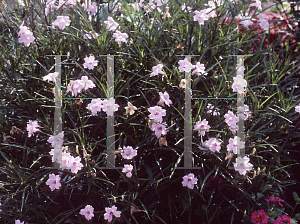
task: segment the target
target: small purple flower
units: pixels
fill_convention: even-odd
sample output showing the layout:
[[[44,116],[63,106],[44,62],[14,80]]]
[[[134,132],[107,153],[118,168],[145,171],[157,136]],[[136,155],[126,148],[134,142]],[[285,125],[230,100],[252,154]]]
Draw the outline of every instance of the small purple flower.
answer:
[[[65,29],[65,27],[70,25],[71,21],[70,22],[69,16],[57,16],[57,19],[51,24],[54,25],[58,26],[61,30]]]
[[[161,135],[166,135],[168,131],[166,128],[166,122],[164,122],[161,124],[158,123],[152,124],[151,129],[153,131],[155,131],[155,134],[157,138],[161,137]]]
[[[113,36],[115,39],[115,40],[119,45],[121,42],[125,42],[125,43],[127,42],[126,38],[127,40],[128,36],[126,33],[121,33],[121,32],[117,30],[113,35]]]
[[[166,116],[166,110],[161,108],[160,106],[156,106],[148,108],[148,110],[151,114],[149,116],[150,119],[153,119],[158,122],[162,122],[163,116]]]
[[[208,20],[209,18],[208,13],[207,15],[206,10],[196,11],[198,10],[194,11],[195,15],[194,16],[194,21],[198,21],[198,23],[204,25],[204,21]]]
[[[211,128],[209,124],[208,126],[208,122],[205,118],[204,120],[200,122],[201,121],[196,122],[195,126],[194,124],[194,129],[192,130],[200,130],[200,135],[205,136],[205,133],[206,131],[202,129],[209,129]]]
[[[52,191],[56,189],[59,189],[61,186],[60,180],[60,176],[59,175],[55,175],[54,173],[50,174],[49,173],[49,178],[46,183],[50,188],[51,190]]]
[[[193,189],[195,184],[196,184],[198,180],[199,179],[195,177],[193,173],[191,173],[183,177],[182,185],[185,186],[189,187],[187,188]]]
[[[118,23],[114,21],[112,17],[108,16],[108,20],[103,22],[106,24],[107,24],[106,29],[109,29],[109,31],[115,31],[119,25]]]
[[[38,121],[32,121],[30,119],[27,125],[28,137],[30,137],[34,134],[32,133],[38,132],[42,132],[37,128],[41,126],[38,125]]]
[[[81,215],[86,216],[84,217],[88,220],[92,219],[93,216],[94,218],[94,208],[90,205],[86,205],[85,208],[81,209],[79,213]]]
[[[97,33],[95,33],[95,36],[91,30],[90,32],[89,32],[83,36],[83,39],[89,39],[96,38],[100,35]]]
[[[97,59],[96,61],[94,56],[87,57],[87,55],[84,59],[85,61],[84,65],[83,63],[84,68],[87,68],[91,70],[95,68],[94,67],[98,65],[98,61]]]
[[[159,74],[166,75],[162,70],[163,66],[162,64],[158,64],[157,66],[153,66],[152,69],[153,72],[150,74],[150,77],[155,76]]]
[[[135,156],[137,155],[137,150],[134,149],[130,146],[126,146],[128,147],[123,147],[123,153],[121,154],[124,159],[131,159]]]
[[[59,73],[57,72],[53,72],[55,73],[50,73],[42,78],[44,79],[42,80],[47,81],[45,80],[50,81],[51,81],[55,83],[56,77],[57,77]]]
[[[108,222],[111,222],[113,218],[113,216],[120,217],[121,215],[121,211],[117,211],[117,208],[114,204],[111,208],[107,207],[105,207],[106,214],[105,212],[104,217],[105,218],[103,219],[108,220]]]
[[[160,92],[159,93],[160,97],[160,101],[157,103],[160,104],[164,103],[169,106],[170,106],[171,103],[172,105],[172,100],[171,102],[169,94],[165,91],[164,93]]]
[[[122,168],[122,172],[126,173],[126,175],[129,179],[130,178],[132,177],[132,173],[133,167],[132,165],[125,164],[123,170]]]
[[[184,60],[179,60],[178,65],[179,63],[179,72],[190,72],[195,66],[190,63],[186,57]]]

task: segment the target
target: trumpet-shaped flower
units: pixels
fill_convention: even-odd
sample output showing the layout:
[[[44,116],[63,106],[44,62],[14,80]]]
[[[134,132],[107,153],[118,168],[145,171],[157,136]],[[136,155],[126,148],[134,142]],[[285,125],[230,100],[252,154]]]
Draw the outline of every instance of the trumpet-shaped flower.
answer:
[[[118,110],[119,105],[117,104],[115,104],[115,99],[113,99],[112,97],[108,100],[104,100],[103,103],[102,110],[107,113],[108,116],[113,116],[113,112]]]
[[[193,173],[191,173],[189,174],[184,176],[183,179],[182,184],[183,186],[187,186],[189,189],[193,189],[195,184],[196,184],[198,180]]]
[[[132,115],[136,112],[134,111],[137,110],[137,107],[133,106],[130,102],[128,102],[128,106],[126,107],[125,108],[126,112],[125,114],[126,116],[129,112],[130,115]]]
[[[61,132],[57,135],[55,135],[48,138],[50,139],[46,140],[53,145],[52,146],[54,149],[56,145],[57,145],[61,146],[64,141],[64,136],[63,132]]]
[[[132,177],[132,173],[133,167],[132,165],[125,164],[123,170],[122,168],[122,172],[126,173],[126,175],[129,179],[130,178]]]
[[[137,155],[137,150],[134,149],[130,146],[126,146],[128,147],[123,147],[123,153],[121,154],[124,159],[131,159],[135,156]]]
[[[222,142],[221,142],[215,138],[210,138],[210,139],[205,141],[203,144],[213,152],[217,152],[215,151],[219,152],[221,148],[221,146],[220,146]],[[200,145],[199,149],[203,149],[205,148],[202,148]]]
[[[157,103],[160,104],[165,103],[166,105],[171,106],[169,105],[173,103],[172,102],[169,98],[170,97],[168,93],[165,91],[164,93],[160,92],[159,93],[160,97],[160,101]]]
[[[105,207],[106,214],[105,212],[104,217],[105,218],[103,219],[108,220],[108,222],[111,222],[113,218],[113,216],[118,217],[122,216],[121,215],[121,211],[117,211],[117,208],[114,204],[111,208],[107,207]]]
[[[57,26],[62,30],[66,28],[65,27],[70,25],[71,22],[69,18],[71,17],[68,16],[57,16],[57,19],[51,24]]]
[[[92,219],[93,216],[94,218],[94,208],[90,205],[86,205],[85,208],[81,209],[79,213],[81,215],[86,216],[84,217],[88,220]]]
[[[249,106],[247,105],[243,105],[245,106],[240,106],[236,109],[238,109],[237,112],[238,117],[245,121],[249,117],[251,116],[251,111],[249,110]]]
[[[234,92],[238,92],[239,94],[243,94],[244,92],[244,88],[247,87],[247,81],[244,79],[243,78],[241,75],[237,75],[236,77],[233,77],[234,81],[233,85],[232,83],[232,88]]]
[[[240,157],[237,157],[236,159],[236,163],[234,163],[235,170],[239,172],[241,176],[242,175],[245,175],[247,171],[252,169],[253,165],[249,162],[251,160],[246,156],[242,157],[244,158]]]
[[[87,89],[96,87],[92,80],[90,80],[89,81],[88,76],[82,76],[80,82],[81,80],[83,88],[86,92]]]
[[[76,97],[79,92],[80,94],[83,88],[83,84],[81,80],[76,80],[74,81],[70,81],[70,83],[68,84],[66,93],[71,92],[73,97],[74,96]]]
[[[100,35],[97,33],[93,34],[93,33],[91,30],[90,32],[84,35],[83,38],[84,39],[89,39],[96,38]]]
[[[42,132],[37,128],[41,126],[38,125],[38,121],[32,121],[30,119],[27,125],[28,137],[30,137],[34,134],[32,133],[38,132]]]
[[[199,62],[197,62],[195,66],[196,69],[191,73],[194,74],[196,73],[199,77],[202,73],[204,75],[207,75],[207,73],[205,73],[205,68],[204,64],[202,64]]]
[[[103,22],[106,24],[107,24],[106,29],[109,29],[109,31],[115,31],[119,25],[118,23],[114,21],[112,17],[108,16],[108,20]]]
[[[97,4],[98,3],[94,2],[93,3],[88,5],[88,6],[87,8],[83,2],[83,6],[86,11],[90,12],[91,15],[95,15],[97,10]]]
[[[208,14],[207,14],[206,10],[196,11],[198,10],[194,11],[195,14],[193,18],[194,18],[194,21],[198,21],[199,24],[204,25],[204,22],[208,20],[209,18]]]
[[[15,220],[15,224],[24,224],[24,220],[22,223],[20,220]]]
[[[261,0],[254,0],[256,1],[248,6],[251,7],[256,7],[260,10],[262,10],[262,5]]]
[[[117,30],[113,35],[113,38],[114,36],[116,42],[119,44],[122,42],[126,43],[127,41],[128,36],[127,33],[121,33],[121,32]]]
[[[83,165],[81,162],[81,159],[78,155],[76,158],[72,157],[72,159],[70,156],[70,160],[68,162],[67,166],[70,170],[71,168],[71,172],[77,174],[79,170],[82,170],[80,169],[84,166]]]
[[[160,106],[156,106],[148,108],[148,110],[151,114],[149,116],[150,119],[153,119],[158,122],[162,122],[163,118],[162,117],[166,115],[166,110],[161,108]]]
[[[161,135],[166,135],[168,131],[166,128],[166,122],[161,123],[163,124],[156,123],[151,125],[151,130],[156,132],[155,133],[155,134],[157,138],[161,137]]]
[[[186,57],[184,60],[179,60],[178,65],[179,63],[179,72],[190,72],[195,66],[190,63]]]
[[[92,114],[93,116],[97,114],[97,112],[100,112],[103,106],[103,101],[100,99],[92,99],[91,103],[88,104],[87,109],[92,111]]]
[[[51,190],[52,191],[56,189],[59,189],[61,186],[60,180],[60,176],[59,175],[55,175],[54,173],[50,174],[49,173],[49,178],[46,183],[50,188]]]
[[[251,17],[247,16],[248,17],[242,16],[242,18],[240,18],[244,21],[240,21],[240,25],[241,23],[245,28],[249,28],[248,27],[253,25],[253,22],[251,21]]]
[[[87,68],[91,70],[95,68],[94,67],[98,65],[98,61],[97,59],[96,61],[94,56],[87,57],[87,55],[84,59],[85,61],[84,65],[83,63],[84,68]]]
[[[208,126],[208,122],[205,118],[204,120],[200,122],[201,121],[196,122],[195,126],[194,124],[194,129],[192,130],[200,130],[200,135],[205,136],[205,131],[206,133],[207,129],[210,129],[211,128],[209,124]],[[206,130],[204,130],[205,128]]]
[[[30,44],[30,43],[34,42],[35,38],[33,34],[30,30],[26,29],[28,30],[22,30],[22,32],[19,39],[18,38],[19,43],[24,43],[24,44],[27,48]]]
[[[44,79],[42,80],[47,81],[45,80],[50,81],[51,81],[55,83],[56,77],[57,77],[59,73],[57,72],[53,72],[55,73],[50,73],[42,78]]]
[[[150,75],[150,77],[155,76],[159,74],[166,75],[162,70],[163,66],[162,64],[158,64],[157,66],[152,67],[152,71],[153,71]]]
[[[269,30],[270,26],[270,25],[267,19],[266,18],[265,19],[266,15],[262,13],[258,16],[260,16],[260,18],[258,22],[261,28],[265,30]]]
[[[237,154],[237,147],[240,147],[242,143],[243,144],[245,143],[243,142],[242,142],[238,136],[233,137],[235,138],[230,138],[229,140],[229,144],[227,146],[227,150],[228,152],[232,151],[235,154]]]

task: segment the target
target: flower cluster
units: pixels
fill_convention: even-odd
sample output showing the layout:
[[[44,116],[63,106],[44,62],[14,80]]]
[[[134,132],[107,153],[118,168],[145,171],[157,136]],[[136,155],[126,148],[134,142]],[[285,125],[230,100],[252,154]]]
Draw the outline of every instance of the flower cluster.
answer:
[[[52,162],[58,161],[59,158],[57,157],[61,155],[61,168],[64,169],[70,169],[72,173],[77,174],[79,170],[83,167],[83,164],[81,162],[81,158],[80,156],[74,157],[68,152],[66,152],[66,150],[61,151],[63,152],[58,152],[53,149],[50,149],[52,150],[48,153],[52,156]]]
[[[115,104],[115,99],[111,98],[109,100],[105,99],[104,100],[98,99],[92,99],[91,103],[88,104],[87,109],[92,111],[92,115],[96,115],[98,113],[96,112],[101,112],[101,110],[104,112],[106,112],[108,116],[113,116],[113,112],[117,111],[119,107],[119,105],[117,104]]]
[[[137,150],[132,148],[132,146],[126,146],[128,147],[123,147],[123,152],[121,154],[124,159],[128,159],[128,160],[133,158],[133,157],[137,155]],[[122,168],[122,172],[126,173],[126,175],[129,179],[130,178],[132,177],[132,173],[133,167],[131,164],[125,164],[123,170]]]
[[[274,197],[276,196],[270,196],[270,198],[269,199],[265,199],[268,203],[271,202],[278,202],[278,204],[282,207],[284,206],[280,203],[285,201],[279,198]]]
[[[108,25],[106,25],[106,29],[108,29],[108,31],[113,31],[114,33],[113,32],[113,37],[114,37],[116,42],[119,44],[122,42],[125,42],[126,44],[126,39],[128,38],[128,34],[124,33],[122,33],[118,30],[117,29],[119,25],[118,23],[114,21],[112,17],[108,16],[108,20],[103,22]]]
[[[79,92],[80,94],[83,89],[86,91],[87,89],[96,87],[94,83],[90,80],[89,80],[87,76],[83,76],[82,75],[81,80],[70,81],[70,83],[68,84],[66,93],[70,92],[73,94],[71,95],[76,97]]]

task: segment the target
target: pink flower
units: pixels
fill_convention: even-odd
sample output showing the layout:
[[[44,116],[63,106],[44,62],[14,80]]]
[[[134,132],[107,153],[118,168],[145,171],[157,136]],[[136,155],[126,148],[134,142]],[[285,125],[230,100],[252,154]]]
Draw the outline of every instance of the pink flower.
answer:
[[[30,119],[27,125],[28,137],[32,137],[30,136],[34,134],[32,133],[38,132],[42,132],[37,128],[41,126],[38,125],[38,121],[31,121]]]
[[[117,211],[117,208],[114,204],[111,208],[107,207],[105,207],[106,214],[105,212],[104,217],[105,218],[103,219],[108,220],[108,222],[111,222],[113,218],[113,216],[120,217],[121,215],[121,211]]]
[[[207,73],[205,73],[205,68],[204,64],[202,64],[199,62],[197,62],[195,66],[196,70],[195,70],[191,73],[193,74],[197,73],[198,76],[202,75],[199,73],[201,73],[207,76]]]
[[[169,105],[173,103],[172,102],[169,98],[169,94],[165,91],[164,93],[160,92],[159,93],[160,97],[160,101],[156,104],[160,104],[164,103],[169,106],[171,106]]]
[[[77,174],[80,169],[81,171],[81,169],[83,166],[82,162],[81,164],[81,159],[78,155],[76,158],[72,157],[73,158],[69,160],[67,166],[70,170],[71,168],[71,172]]]
[[[90,80],[89,81],[88,76],[82,76],[80,82],[81,80],[83,88],[86,92],[87,89],[96,87],[94,83],[92,83],[94,82]]]
[[[151,114],[149,116],[150,119],[153,119],[158,122],[162,122],[163,117],[162,119],[162,117],[166,115],[166,110],[161,108],[160,106],[156,106],[148,108],[148,110]]]
[[[104,100],[102,108],[103,111],[107,113],[107,116],[113,116],[113,112],[118,110],[119,105],[117,104],[115,104],[115,99],[113,99],[112,97],[108,100]]]
[[[87,55],[84,59],[85,61],[84,65],[83,63],[84,68],[87,68],[91,70],[95,68],[94,67],[98,65],[98,61],[97,59],[96,61],[94,56],[87,57]]]
[[[228,110],[228,112],[224,115],[225,119],[225,122],[230,126],[235,126],[238,121],[239,121],[239,117],[235,115],[234,114],[233,112]]]
[[[282,215],[284,216],[280,216],[272,223],[275,224],[290,224],[291,222],[291,217],[290,217],[286,215]]]
[[[251,116],[251,111],[249,110],[249,106],[245,105],[243,106],[245,107],[240,106],[238,107],[238,111],[237,113],[239,118],[240,118],[245,121],[247,118]]]
[[[198,180],[194,175],[195,174],[191,173],[183,177],[182,185],[185,186],[186,186],[191,189],[193,189],[195,184],[196,184]]]
[[[162,70],[163,66],[162,64],[158,64],[157,66],[153,66],[152,69],[153,72],[150,74],[150,77],[155,76],[159,74],[166,75]]]
[[[169,0],[155,0],[155,1],[158,7],[159,6],[160,6],[164,4],[168,3]]]
[[[166,122],[165,122],[161,124],[155,123],[156,124],[152,124],[151,129],[153,131],[155,131],[155,134],[157,138],[161,137],[161,135],[166,135],[168,131],[166,128]]]
[[[251,214],[251,222],[257,224],[267,224],[268,222],[268,217],[264,210],[262,208],[261,210],[255,211]]]
[[[265,30],[269,30],[270,26],[268,20],[264,17],[266,17],[266,15],[262,13],[258,16],[260,16],[260,18],[258,22],[261,28]]]
[[[104,102],[100,99],[92,99],[91,103],[88,104],[87,109],[92,111],[92,114],[93,116],[97,114],[97,112],[100,112],[103,106],[102,102]]]
[[[237,71],[236,69],[236,74],[239,75],[240,75],[244,74],[245,68],[244,66],[238,66]]]
[[[201,121],[196,122],[195,126],[194,124],[194,129],[192,130],[198,130],[202,131],[200,133],[200,135],[205,136],[205,132],[207,131],[203,130],[200,129],[208,129],[212,128],[208,125],[208,122],[205,118],[204,120],[200,122]]]
[[[131,159],[135,156],[137,155],[137,150],[134,149],[130,146],[126,146],[128,147],[123,147],[123,153],[121,154],[124,159]]]
[[[91,30],[89,33],[84,35],[83,38],[84,39],[89,39],[96,38],[100,35],[97,33],[95,33],[95,36]]]
[[[132,177],[132,173],[133,167],[134,166],[130,165],[125,164],[123,170],[122,168],[122,172],[126,173],[126,175],[129,179],[130,178]]]
[[[285,201],[279,198],[274,197],[276,196],[270,196],[270,198],[269,199],[265,199],[268,203],[271,202],[278,202],[278,204],[282,207],[284,206],[280,203]]]
[[[113,35],[113,36],[115,39],[115,40],[119,45],[121,42],[125,42],[125,43],[127,42],[126,38],[127,40],[128,36],[126,33],[121,33],[121,32],[117,30]]]
[[[238,144],[243,144],[245,143],[239,140],[241,139],[237,136],[235,136],[234,139],[232,138],[229,139],[229,144],[227,146],[227,150],[228,152],[232,151],[235,154],[237,154],[237,148]]]
[[[91,15],[95,15],[97,10],[97,3],[95,2],[91,3],[93,4],[89,4],[89,7],[85,7],[85,5],[83,2],[84,9],[89,12],[90,12]]]
[[[84,217],[88,220],[92,219],[93,216],[94,218],[94,208],[90,205],[86,205],[85,208],[81,209],[79,213],[81,215],[86,216]]]
[[[295,107],[295,111],[299,113],[300,113],[300,102],[299,105]]]
[[[29,47],[30,43],[34,42],[35,38],[33,35],[33,33],[29,30],[24,30],[26,31],[22,31],[20,38],[18,39],[19,43],[25,43],[23,44],[27,47]]]
[[[190,72],[195,66],[190,63],[186,57],[184,60],[179,60],[178,65],[179,63],[179,72]]]
[[[208,20],[209,18],[209,17],[206,12],[206,10],[196,11],[198,10],[194,11],[195,14],[193,18],[194,18],[194,21],[198,21],[198,23],[204,25],[204,21]]]
[[[221,148],[221,146],[220,146],[222,142],[221,142],[215,138],[210,138],[210,139],[205,141],[203,144],[213,152],[217,152],[215,151],[219,152]],[[199,149],[203,150],[204,149],[206,148],[202,148],[200,145],[199,148]]]
[[[249,162],[251,160],[246,156],[242,157],[244,158],[240,157],[237,157],[236,159],[236,163],[234,163],[235,170],[239,172],[241,176],[242,175],[246,175],[246,173],[247,171],[252,169],[253,165]]]
[[[57,135],[55,135],[48,138],[50,139],[46,140],[53,145],[52,146],[54,149],[56,145],[60,145],[61,146],[64,141],[64,135],[62,131],[61,133],[60,133]]]
[[[107,24],[106,29],[109,29],[109,31],[115,31],[119,25],[118,23],[114,21],[112,17],[108,16],[108,20],[103,22],[106,24]]]
[[[79,92],[80,94],[83,88],[82,81],[80,80],[76,80],[74,81],[70,81],[70,83],[68,84],[66,93],[71,92],[73,97],[74,96],[76,97]]]
[[[262,5],[260,4],[262,4],[260,0],[255,0],[255,3],[250,4],[249,7],[256,7],[260,10],[262,10]]]
[[[56,189],[59,189],[61,186],[60,180],[60,176],[59,175],[55,175],[54,173],[50,174],[49,173],[49,178],[46,183],[50,188],[51,190],[52,191]]]
[[[24,224],[24,220],[22,223],[20,220],[15,220],[15,224]]]
[[[57,72],[53,72],[55,73],[50,73],[47,75],[43,77],[43,80],[51,81],[55,83],[56,77],[57,77],[59,73]]]
[[[249,17],[242,16],[242,18],[240,18],[244,21],[240,21],[240,25],[241,23],[245,28],[249,28],[248,27],[253,25],[253,22],[251,21],[251,17],[247,16]]]
[[[236,77],[233,77],[234,83],[232,84],[232,88],[234,92],[238,92],[239,94],[243,94],[244,92],[244,88],[247,87],[247,81],[244,79],[243,78],[241,75],[237,75]]]
[[[65,27],[70,25],[71,21],[70,22],[69,16],[57,16],[57,19],[51,24],[54,25],[58,26],[61,30],[65,29]]]
[[[25,26],[23,26],[24,24],[24,20],[20,26],[20,30],[18,34],[18,38],[22,33],[26,33],[24,32],[29,31],[29,28]]]

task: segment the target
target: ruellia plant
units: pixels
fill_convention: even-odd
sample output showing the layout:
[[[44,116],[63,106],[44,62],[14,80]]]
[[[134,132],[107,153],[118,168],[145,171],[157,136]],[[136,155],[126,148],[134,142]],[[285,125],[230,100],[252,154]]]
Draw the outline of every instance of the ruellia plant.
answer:
[[[0,223],[138,223],[219,224],[232,223],[296,223],[300,218],[298,189],[300,105],[298,42],[292,36],[280,32],[288,27],[296,32],[295,22],[287,15],[283,19],[277,14],[267,14],[263,11],[259,0],[247,4],[240,0],[190,1],[166,0],[117,1],[37,1],[20,0],[1,3],[0,42],[0,91],[0,126],[2,138],[0,148]],[[56,119],[58,108],[61,113],[60,118],[61,132],[57,133]],[[243,129],[244,139],[237,135]],[[61,109],[55,106],[61,101]],[[113,129],[113,136],[107,134]]]

